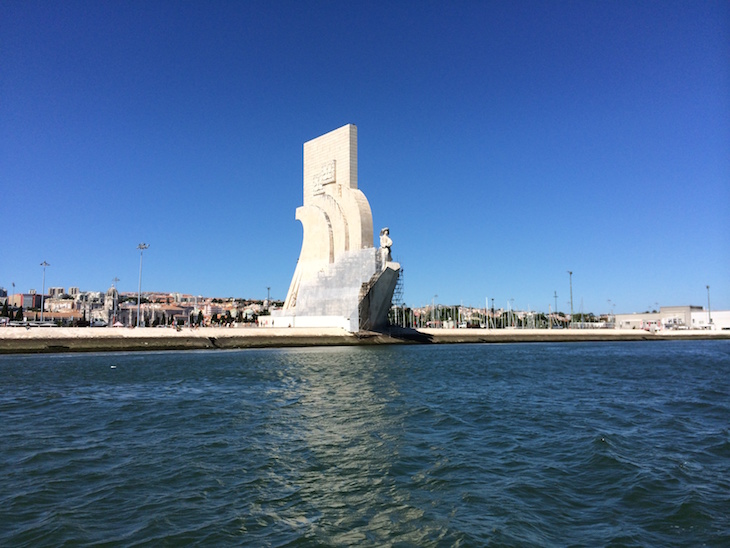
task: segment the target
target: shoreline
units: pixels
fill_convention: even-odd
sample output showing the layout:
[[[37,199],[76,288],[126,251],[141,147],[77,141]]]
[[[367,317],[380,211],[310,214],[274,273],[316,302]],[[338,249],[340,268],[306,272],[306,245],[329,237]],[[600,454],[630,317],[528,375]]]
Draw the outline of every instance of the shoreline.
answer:
[[[658,331],[654,333],[638,330],[595,329],[406,329],[394,327],[383,332],[352,333],[340,328],[186,328],[178,330],[170,328],[51,328],[35,327],[28,329],[13,327],[0,328],[0,354],[79,352],[143,351],[264,348],[377,345],[388,344],[453,344],[486,343],[566,342],[633,341],[699,340],[730,340],[730,331]]]

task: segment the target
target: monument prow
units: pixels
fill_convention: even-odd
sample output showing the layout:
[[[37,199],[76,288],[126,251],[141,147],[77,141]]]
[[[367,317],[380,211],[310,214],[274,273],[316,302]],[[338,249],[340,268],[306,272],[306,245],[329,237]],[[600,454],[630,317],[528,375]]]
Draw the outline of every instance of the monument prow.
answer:
[[[305,143],[303,149],[303,205],[297,208],[295,217],[303,225],[303,240],[299,258],[283,308],[271,315],[271,326],[344,327],[350,331],[376,330],[387,325],[387,317],[401,265],[392,261],[390,250],[392,243],[387,227],[380,233],[380,248],[374,248],[372,213],[367,198],[358,188],[357,157],[357,128],[351,123]]]

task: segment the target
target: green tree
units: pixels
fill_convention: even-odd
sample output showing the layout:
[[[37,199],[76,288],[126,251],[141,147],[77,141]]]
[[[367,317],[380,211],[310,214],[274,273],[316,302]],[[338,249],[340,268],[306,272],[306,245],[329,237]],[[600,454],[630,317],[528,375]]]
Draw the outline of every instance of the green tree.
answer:
[[[23,321],[23,308],[21,304],[16,311],[15,320],[18,321]]]
[[[198,325],[202,325],[204,321],[204,316],[202,312],[203,311],[199,311],[198,316]]]
[[[9,311],[8,307],[7,298],[3,304],[2,311],[0,312],[0,316],[3,317],[9,317]]]

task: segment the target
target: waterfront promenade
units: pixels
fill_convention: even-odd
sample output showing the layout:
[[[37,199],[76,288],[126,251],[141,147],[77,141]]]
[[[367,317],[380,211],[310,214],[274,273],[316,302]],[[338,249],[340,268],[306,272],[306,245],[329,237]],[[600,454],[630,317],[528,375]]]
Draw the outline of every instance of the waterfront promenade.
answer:
[[[382,344],[426,344],[548,342],[613,341],[703,339],[730,339],[730,331],[658,331],[654,333],[641,330],[596,329],[490,329],[409,329],[393,328],[382,333],[362,333],[354,334],[340,328],[257,328],[253,327],[181,329],[167,328],[32,328],[0,327],[0,353],[8,354],[17,353],[80,352],[158,350],[215,349],[363,345]]]

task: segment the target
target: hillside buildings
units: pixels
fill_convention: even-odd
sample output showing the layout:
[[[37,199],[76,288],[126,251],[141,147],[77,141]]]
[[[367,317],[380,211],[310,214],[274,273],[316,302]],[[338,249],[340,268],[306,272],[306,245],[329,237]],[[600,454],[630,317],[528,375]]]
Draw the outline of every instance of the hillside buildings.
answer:
[[[730,310],[709,310],[701,306],[667,306],[653,312],[577,317],[571,322],[570,316],[559,313],[546,314],[534,311],[494,309],[464,306],[448,306],[436,304],[413,308],[400,306],[391,308],[390,321],[393,325],[416,328],[428,327],[445,328],[538,328],[551,329],[585,328],[647,330],[730,330]],[[241,325],[270,325],[272,317],[268,315],[270,310],[281,309],[282,301],[269,303],[265,300],[224,299],[177,293],[151,293],[142,294],[141,312],[143,325],[187,325],[191,324],[214,325],[225,323]],[[136,325],[137,293],[119,293],[113,285],[107,292],[81,291],[76,287],[46,295],[44,301],[44,320],[59,325],[77,325],[89,322],[98,325],[121,325],[127,327]],[[13,318],[21,306],[25,321],[36,321],[40,319],[41,295],[32,290],[25,293],[8,294],[4,288],[0,288],[0,307],[6,303]]]
[[[94,291],[80,291],[76,286],[66,291],[62,288],[50,288],[44,299],[34,291],[9,295],[0,293],[0,305],[6,302],[13,319],[19,309],[24,321],[32,322],[40,320],[41,301],[44,309],[44,322],[60,325],[137,326],[137,293],[120,293],[113,285],[106,292]],[[230,323],[253,323],[259,315],[268,313],[269,302],[229,298],[225,299],[188,295],[179,293],[149,293],[142,293],[142,302],[140,306],[140,324],[145,326],[172,325],[216,325]]]

